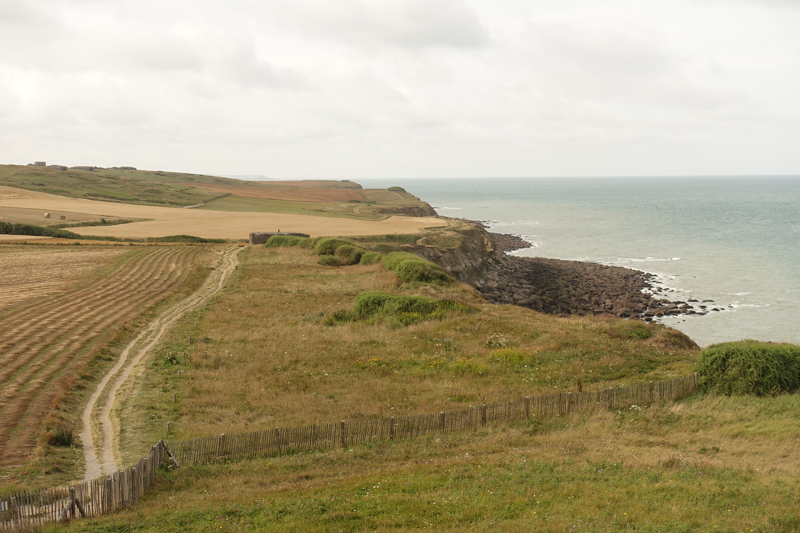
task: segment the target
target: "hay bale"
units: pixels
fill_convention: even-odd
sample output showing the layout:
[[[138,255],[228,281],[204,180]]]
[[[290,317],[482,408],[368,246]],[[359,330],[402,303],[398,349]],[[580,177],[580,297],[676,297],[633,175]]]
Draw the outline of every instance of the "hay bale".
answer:
[[[66,220],[66,216],[65,215],[61,215],[60,218],[60,220]]]
[[[44,218],[48,218],[48,220],[51,216],[52,215],[48,212],[44,213]]]

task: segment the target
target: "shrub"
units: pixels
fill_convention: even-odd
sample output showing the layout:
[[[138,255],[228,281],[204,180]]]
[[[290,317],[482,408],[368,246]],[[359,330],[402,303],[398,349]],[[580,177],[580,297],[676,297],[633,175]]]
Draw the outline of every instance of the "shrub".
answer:
[[[416,255],[405,252],[392,252],[385,257],[384,262],[384,267],[395,272],[400,280],[406,283],[418,282],[447,283],[453,282],[455,280],[440,267]]]
[[[386,293],[374,292],[364,292],[357,297],[354,308],[354,314],[358,319],[370,317],[381,311],[386,302],[394,296]]]
[[[334,255],[339,259],[340,264],[345,265],[351,265],[358,264],[362,255],[367,251],[352,245],[342,245],[336,248]]]
[[[378,292],[366,292],[359,295],[356,299],[353,313],[354,319],[361,320],[379,316],[386,317],[386,324],[407,325],[426,320],[443,319],[449,311],[473,311],[469,306],[450,300],[437,300],[432,298],[419,296],[394,295]]]
[[[698,383],[701,391],[727,395],[751,394],[760,396],[797,391],[800,387],[800,346],[786,344],[764,343],[751,340],[713,345],[702,351],[695,369],[698,374]]]
[[[332,238],[322,238],[314,245],[314,252],[318,255],[333,255],[338,247],[344,245],[352,246],[352,243],[344,240]]]
[[[364,265],[373,265],[379,263],[383,259],[383,255],[379,253],[375,252],[367,252],[363,253],[360,259],[359,264]]]
[[[398,186],[393,186],[386,189],[389,191],[397,192],[401,192],[405,193],[407,191],[403,188]]]
[[[305,247],[306,242],[311,240],[311,239],[303,237],[284,235],[273,235],[266,241],[265,246],[268,247]]]
[[[330,255],[322,255],[318,260],[318,264],[325,266],[342,266],[341,261],[337,257]]]
[[[339,323],[346,322],[350,322],[354,321],[355,317],[351,312],[344,310],[337,310],[327,316],[324,320],[324,324],[329,325],[333,325]]]

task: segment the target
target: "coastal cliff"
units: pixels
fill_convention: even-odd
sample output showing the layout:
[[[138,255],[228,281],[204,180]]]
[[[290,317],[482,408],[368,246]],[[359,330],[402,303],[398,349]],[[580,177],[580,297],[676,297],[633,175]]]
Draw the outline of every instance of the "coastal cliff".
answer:
[[[654,275],[628,268],[585,262],[533,257],[519,257],[507,255],[508,251],[530,246],[519,237],[490,233],[478,224],[459,220],[443,233],[426,236],[413,245],[411,251],[437,264],[460,281],[475,287],[488,302],[512,304],[551,314],[564,315],[606,315],[624,318],[636,318],[648,321],[667,315],[687,314],[692,315],[718,311],[710,306],[711,301],[674,301],[664,297],[663,289],[654,285]]]

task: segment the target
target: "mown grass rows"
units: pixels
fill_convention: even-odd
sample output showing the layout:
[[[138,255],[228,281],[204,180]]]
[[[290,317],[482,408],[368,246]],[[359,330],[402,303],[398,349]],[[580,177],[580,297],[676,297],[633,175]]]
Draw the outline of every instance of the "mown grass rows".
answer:
[[[51,444],[70,445],[73,425],[69,417],[52,414],[59,406],[59,399],[77,379],[83,365],[128,321],[180,286],[198,250],[187,247],[160,247],[134,251],[117,259],[106,272],[84,287],[55,297],[36,301],[6,312],[3,318],[5,327],[0,336],[3,366],[0,376],[0,451],[3,465],[19,465],[31,454],[39,436]]]

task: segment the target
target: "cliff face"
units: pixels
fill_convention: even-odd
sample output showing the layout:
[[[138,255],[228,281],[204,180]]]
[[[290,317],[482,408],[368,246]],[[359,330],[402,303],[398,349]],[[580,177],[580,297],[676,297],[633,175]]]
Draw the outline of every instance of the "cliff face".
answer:
[[[412,251],[443,268],[461,282],[467,283],[477,288],[482,285],[485,274],[493,267],[503,263],[504,259],[502,255],[495,250],[488,232],[478,226],[460,231],[461,243],[456,247],[443,247],[432,245],[417,244]]]

